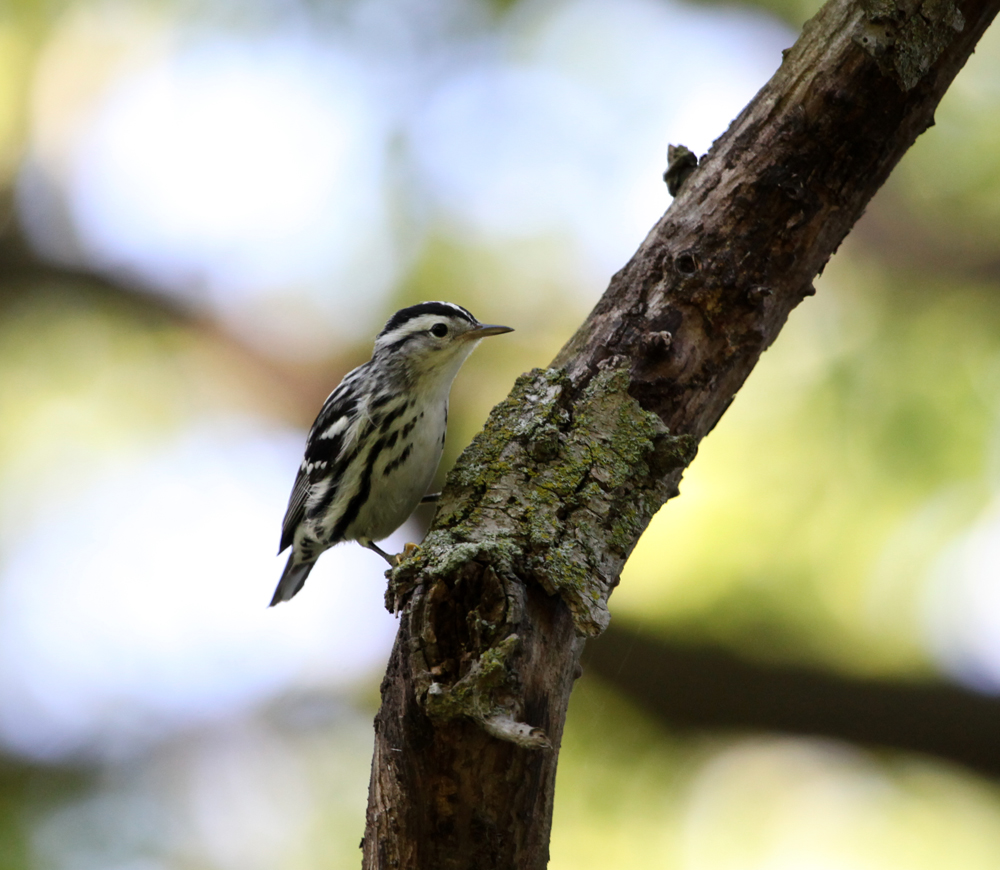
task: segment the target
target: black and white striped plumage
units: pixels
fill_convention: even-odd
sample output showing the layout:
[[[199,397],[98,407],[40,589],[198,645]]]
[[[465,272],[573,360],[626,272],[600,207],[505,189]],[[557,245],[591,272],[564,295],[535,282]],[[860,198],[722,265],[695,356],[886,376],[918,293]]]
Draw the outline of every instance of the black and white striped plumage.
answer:
[[[356,541],[393,561],[374,544],[402,525],[427,492],[441,458],[446,430],[450,387],[463,362],[483,337],[511,331],[509,327],[480,324],[465,308],[449,302],[426,302],[397,311],[377,336],[371,360],[348,373],[325,402],[308,435],[304,457],[292,491],[283,524],[279,552],[293,548],[270,605],[291,599],[302,587],[315,561],[324,550],[342,541]]]

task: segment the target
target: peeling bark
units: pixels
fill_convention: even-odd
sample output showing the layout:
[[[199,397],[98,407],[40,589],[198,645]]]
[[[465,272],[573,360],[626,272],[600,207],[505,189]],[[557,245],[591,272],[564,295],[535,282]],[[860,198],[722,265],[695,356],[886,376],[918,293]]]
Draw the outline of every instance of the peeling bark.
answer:
[[[452,470],[422,550],[393,571],[386,603],[400,614],[400,628],[382,688],[363,852],[365,868],[513,868],[533,870],[546,866],[557,756],[568,700],[584,640],[607,626],[607,601],[625,561],[656,509],[676,492],[681,473],[787,318],[907,148],[932,123],[934,108],[997,10],[1000,0],[898,0],[833,0],[809,23],[775,75],[686,179],[676,199],[549,369],[523,375]]]

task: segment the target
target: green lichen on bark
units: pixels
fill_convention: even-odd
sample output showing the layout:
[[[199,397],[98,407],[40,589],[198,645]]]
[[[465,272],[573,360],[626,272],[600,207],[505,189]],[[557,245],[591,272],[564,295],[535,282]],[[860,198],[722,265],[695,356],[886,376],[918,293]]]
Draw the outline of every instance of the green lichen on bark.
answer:
[[[533,584],[564,600],[579,635],[596,636],[608,625],[607,601],[625,561],[653,514],[675,489],[676,473],[694,458],[695,442],[691,436],[672,437],[658,417],[646,411],[629,394],[628,367],[604,367],[580,393],[561,370],[533,370],[518,379],[509,397],[494,409],[484,428],[458,460],[447,481],[432,528],[417,551],[393,571],[386,601],[393,610],[409,599],[403,618],[409,620],[416,693],[429,717],[437,719],[471,718],[493,735],[534,749],[549,745],[545,734],[521,722],[518,631],[526,590]],[[452,634],[459,619],[465,640],[444,650],[439,643],[441,619]]]
[[[952,0],[861,0],[864,16],[854,40],[876,60],[883,73],[893,78],[905,92],[915,87],[950,43],[954,33],[962,31],[965,25],[964,17]]]
[[[509,636],[495,646],[488,649],[479,656],[466,674],[455,683],[448,686],[434,680],[426,687],[425,710],[433,718],[449,719],[464,716],[479,720],[484,720],[506,711],[504,699],[517,684],[510,665],[511,657],[516,650],[519,638],[516,634]]]
[[[520,377],[509,397],[494,409],[485,427],[459,459],[449,477],[432,529],[417,556],[396,570],[397,583],[417,576],[446,577],[470,559],[490,564],[499,575],[537,582],[550,594],[561,594],[572,612],[580,633],[592,636],[602,632],[608,621],[606,601],[636,540],[668,495],[667,472],[687,465],[694,456],[694,439],[671,436],[657,416],[643,410],[628,393],[629,379],[626,367],[604,369],[574,400],[570,383],[561,370],[535,370]]]

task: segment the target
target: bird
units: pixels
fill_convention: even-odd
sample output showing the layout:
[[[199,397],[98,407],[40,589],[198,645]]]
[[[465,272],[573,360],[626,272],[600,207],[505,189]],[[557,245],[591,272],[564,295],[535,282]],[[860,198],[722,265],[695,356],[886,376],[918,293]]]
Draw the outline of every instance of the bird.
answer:
[[[419,503],[437,498],[427,493],[441,459],[447,429],[449,390],[461,366],[483,338],[513,331],[512,327],[481,323],[465,308],[452,302],[428,301],[401,309],[391,316],[375,339],[372,359],[349,372],[326,399],[307,437],[304,455],[294,483],[282,525],[279,553],[292,549],[269,606],[292,599],[301,589],[320,554],[342,541],[355,541],[381,555],[393,567],[398,561],[376,545],[403,524]]]

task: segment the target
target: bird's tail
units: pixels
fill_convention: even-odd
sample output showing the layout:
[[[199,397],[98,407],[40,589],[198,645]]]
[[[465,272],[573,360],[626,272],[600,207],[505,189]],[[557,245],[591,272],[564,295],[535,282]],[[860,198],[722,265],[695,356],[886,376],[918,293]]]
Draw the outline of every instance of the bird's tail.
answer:
[[[280,602],[289,600],[297,594],[303,586],[316,560],[296,563],[294,549],[289,558],[269,606],[273,606]]]

